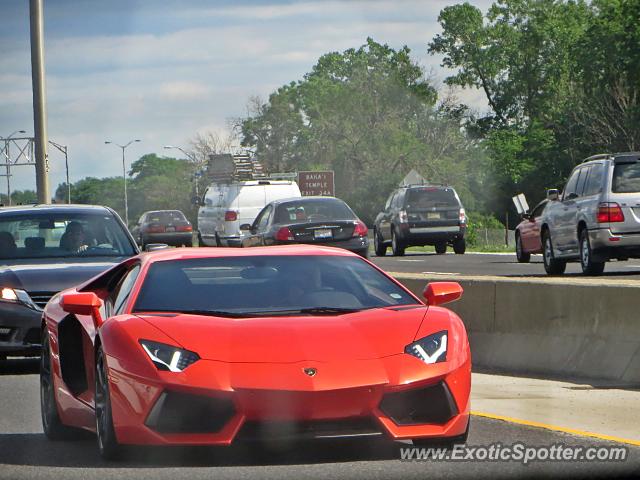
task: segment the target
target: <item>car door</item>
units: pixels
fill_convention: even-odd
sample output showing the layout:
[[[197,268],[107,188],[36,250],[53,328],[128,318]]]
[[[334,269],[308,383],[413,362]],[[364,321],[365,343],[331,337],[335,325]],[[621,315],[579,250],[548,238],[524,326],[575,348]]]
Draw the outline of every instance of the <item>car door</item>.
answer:
[[[398,192],[397,191],[393,191],[388,198],[384,207],[384,211],[379,214],[378,227],[378,231],[383,241],[390,241],[391,237],[391,207],[392,203]]]
[[[526,222],[523,223],[520,227],[520,234],[523,250],[524,251],[529,253],[541,251],[541,247],[540,230],[542,214],[547,203],[546,199],[545,201],[541,202],[533,209]]]
[[[141,229],[143,224],[145,220],[146,214],[143,214],[138,221],[136,225],[132,228],[131,233],[136,242],[141,243]]]
[[[559,250],[563,253],[567,253],[572,250],[576,231],[577,201],[576,201],[579,196],[577,192],[578,185],[583,168],[577,168],[571,175],[565,187],[561,202],[561,207],[555,210],[556,214],[553,218],[552,229],[552,239],[555,248]]]
[[[270,222],[273,210],[273,205],[269,204],[263,208],[263,209],[258,215],[252,225],[251,230],[242,241],[242,247],[250,247],[264,245],[270,245],[274,243],[274,240],[272,236],[268,236]]]

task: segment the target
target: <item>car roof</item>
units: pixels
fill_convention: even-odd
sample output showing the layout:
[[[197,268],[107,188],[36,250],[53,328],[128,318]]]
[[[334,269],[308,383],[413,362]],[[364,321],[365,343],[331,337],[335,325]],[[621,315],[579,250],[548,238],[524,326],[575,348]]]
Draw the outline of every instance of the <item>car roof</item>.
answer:
[[[112,211],[109,207],[96,205],[66,204],[32,204],[28,205],[6,206],[0,207],[0,216],[5,214],[26,213],[69,213],[73,214],[78,213],[112,213]]]
[[[418,184],[414,185],[404,185],[398,188],[403,189],[420,189],[424,188],[433,189],[438,189],[445,190],[449,189],[451,190],[455,190],[453,186],[448,185],[432,184]]]
[[[145,264],[165,261],[207,258],[242,257],[265,256],[340,256],[362,258],[358,255],[345,249],[338,248],[299,244],[294,245],[285,245],[261,247],[243,248],[227,248],[211,247],[189,248],[170,248],[148,252],[141,253],[139,256]]]
[[[300,197],[290,197],[281,199],[277,199],[270,202],[269,203],[276,205],[292,202],[296,202],[312,200],[312,201],[323,200],[336,200],[341,202],[345,202],[337,197],[329,196],[302,196]]]

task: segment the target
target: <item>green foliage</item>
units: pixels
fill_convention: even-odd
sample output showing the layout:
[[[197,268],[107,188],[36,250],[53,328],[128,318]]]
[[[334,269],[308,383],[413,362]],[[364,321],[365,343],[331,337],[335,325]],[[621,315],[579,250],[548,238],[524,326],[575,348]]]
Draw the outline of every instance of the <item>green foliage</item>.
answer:
[[[408,47],[395,50],[369,38],[360,48],[324,54],[302,80],[283,86],[271,95],[268,102],[254,107],[252,113],[242,124],[243,145],[255,148],[255,152],[269,171],[298,171],[312,168],[334,170],[336,175],[336,195],[347,201],[364,221],[371,224],[390,192],[412,168],[422,173],[431,181],[452,184],[465,193],[471,193],[470,178],[481,181],[483,153],[467,137],[461,127],[460,107],[449,101],[436,105],[436,91],[426,78],[422,69],[411,59]]]
[[[31,190],[15,190],[11,192],[11,204],[13,205],[30,204],[37,203],[37,195],[35,191]],[[4,194],[0,194],[0,203],[4,205],[8,205],[7,199],[7,195],[3,193]]]
[[[503,223],[502,223],[494,216],[472,211],[473,212],[467,212],[468,223],[467,224],[467,230],[465,234],[465,239],[470,246],[476,246],[480,243],[478,236],[480,232],[486,229],[499,230],[505,228]]]

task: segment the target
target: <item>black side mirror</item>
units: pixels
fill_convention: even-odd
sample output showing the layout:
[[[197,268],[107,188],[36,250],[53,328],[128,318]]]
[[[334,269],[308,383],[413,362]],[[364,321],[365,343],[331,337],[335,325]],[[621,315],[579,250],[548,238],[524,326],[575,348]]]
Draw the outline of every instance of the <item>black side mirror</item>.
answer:
[[[251,231],[252,229],[252,225],[247,223],[245,224],[240,225],[240,230],[243,231]]]

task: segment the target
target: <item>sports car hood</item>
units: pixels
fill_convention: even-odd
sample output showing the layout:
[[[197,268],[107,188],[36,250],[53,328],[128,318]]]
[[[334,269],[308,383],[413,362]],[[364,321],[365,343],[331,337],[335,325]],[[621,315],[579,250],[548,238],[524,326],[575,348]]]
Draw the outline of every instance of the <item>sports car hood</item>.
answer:
[[[0,265],[0,286],[23,289],[29,292],[57,292],[81,283],[101,273],[122,259],[119,257],[112,260],[110,256],[109,261],[99,260],[101,261],[67,262],[62,261],[46,263],[35,262],[31,263],[23,263],[12,265]]]
[[[345,359],[374,359],[401,353],[414,338],[427,310],[427,306],[400,310],[376,309],[343,315],[337,315],[255,318],[238,319],[189,315],[179,315],[172,317],[139,315],[158,328],[184,348],[196,352],[201,358],[229,362],[256,362],[285,363],[303,361],[329,361]]]

